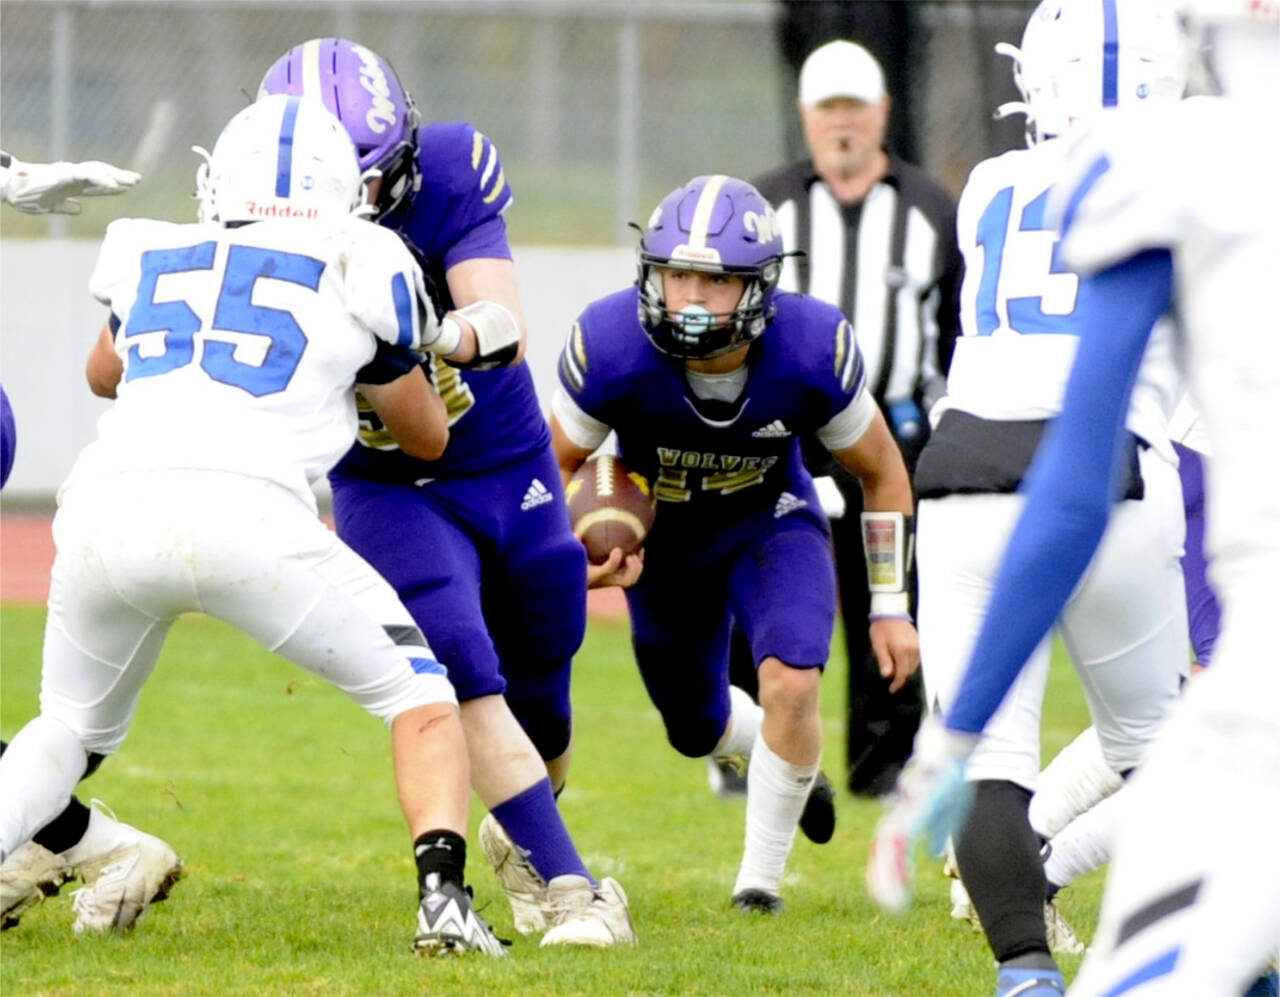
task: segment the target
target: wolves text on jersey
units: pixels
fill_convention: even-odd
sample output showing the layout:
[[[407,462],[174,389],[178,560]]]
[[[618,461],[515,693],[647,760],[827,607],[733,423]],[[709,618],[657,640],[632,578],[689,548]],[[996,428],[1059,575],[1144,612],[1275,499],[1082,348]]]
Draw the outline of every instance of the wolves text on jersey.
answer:
[[[701,491],[718,491],[726,495],[763,483],[766,472],[777,463],[777,456],[741,456],[663,447],[657,447],[660,470],[653,489],[659,501],[686,502],[692,498],[692,492],[688,486],[689,470],[714,471],[701,479]]]

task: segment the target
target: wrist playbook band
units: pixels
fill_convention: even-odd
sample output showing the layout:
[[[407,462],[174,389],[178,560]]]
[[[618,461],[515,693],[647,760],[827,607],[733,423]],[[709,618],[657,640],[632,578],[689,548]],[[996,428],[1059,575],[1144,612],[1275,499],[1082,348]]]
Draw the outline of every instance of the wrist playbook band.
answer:
[[[908,583],[914,543],[913,518],[896,511],[864,511],[860,516],[871,598],[870,618],[910,618]]]

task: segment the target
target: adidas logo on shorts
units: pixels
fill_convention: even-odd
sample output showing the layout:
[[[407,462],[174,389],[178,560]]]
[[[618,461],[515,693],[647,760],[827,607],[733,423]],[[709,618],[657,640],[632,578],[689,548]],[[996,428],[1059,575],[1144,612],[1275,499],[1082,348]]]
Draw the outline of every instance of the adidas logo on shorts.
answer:
[[[751,436],[758,438],[777,438],[786,437],[792,435],[791,431],[786,428],[780,419],[774,421],[754,431]]]
[[[774,518],[777,519],[793,511],[807,506],[809,502],[800,498],[789,492],[783,492],[779,497],[774,509]]]
[[[521,511],[526,511],[552,501],[554,496],[539,479],[534,478],[524,496],[521,506]]]

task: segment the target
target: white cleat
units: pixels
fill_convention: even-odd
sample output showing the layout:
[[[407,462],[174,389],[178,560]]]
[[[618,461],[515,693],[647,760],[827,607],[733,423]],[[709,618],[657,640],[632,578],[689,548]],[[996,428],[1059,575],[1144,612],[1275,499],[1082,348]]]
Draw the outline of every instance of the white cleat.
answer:
[[[14,851],[0,866],[0,930],[5,930],[17,924],[22,914],[43,901],[44,897],[56,895],[61,887],[73,878],[75,872],[61,857],[33,841],[29,841]]]
[[[747,760],[745,756],[707,756],[708,780],[712,793],[723,799],[746,799],[746,776]]]
[[[548,920],[544,907],[547,902],[547,884],[493,816],[488,813],[479,825],[479,837],[482,849],[510,902],[516,931],[523,935],[541,933],[548,928]]]
[[[159,838],[116,820],[96,807],[91,812],[89,827],[80,842],[60,857],[73,864],[86,885],[74,893],[75,934],[129,930],[151,904],[164,900],[183,873],[182,861],[170,845]]]
[[[1068,954],[1077,955],[1084,953],[1085,948],[1061,912],[1052,901],[1046,901],[1044,908],[1046,939],[1051,952],[1056,955]],[[975,929],[981,931],[982,927],[978,914],[971,901],[963,884],[959,879],[954,879],[950,885],[951,909],[951,918],[966,921]]]
[[[957,878],[950,883],[951,918],[958,920],[966,921],[977,930],[981,930],[981,923],[962,882]]]
[[[1044,910],[1045,914],[1046,936],[1051,953],[1076,955],[1085,953],[1085,947],[1058,908],[1052,901],[1046,901]]]
[[[605,878],[594,888],[586,877],[578,875],[562,875],[552,879],[546,889],[550,927],[541,942],[541,947],[564,945],[595,947],[638,944],[625,892],[614,878]]]

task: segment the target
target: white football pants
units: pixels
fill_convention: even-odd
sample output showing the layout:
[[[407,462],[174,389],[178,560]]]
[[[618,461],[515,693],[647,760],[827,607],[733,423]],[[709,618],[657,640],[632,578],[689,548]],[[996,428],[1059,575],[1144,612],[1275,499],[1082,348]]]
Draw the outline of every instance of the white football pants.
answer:
[[[1263,963],[1280,948],[1280,864],[1275,857],[1280,835],[1280,669],[1275,658],[1277,595],[1280,590],[1280,552],[1260,547],[1250,570],[1243,557],[1235,563],[1230,586],[1219,589],[1223,604],[1223,628],[1212,667],[1190,684],[1142,768],[1128,785],[1097,935],[1071,993],[1088,996],[1134,993],[1135,997],[1233,997],[1261,972]]]
[[[8,853],[59,812],[34,813],[66,800],[84,771],[84,758],[75,763],[64,742],[74,735],[84,752],[110,754],[118,749],[127,733],[143,685],[152,671],[170,626],[184,612],[204,612],[232,624],[267,647],[332,683],[385,723],[414,706],[456,701],[452,685],[428,648],[414,640],[418,629],[388,583],[332,533],[293,493],[271,481],[212,471],[128,472],[85,480],[64,492],[53,526],[57,553],[53,568],[43,656],[41,720],[25,739],[21,731],[0,762],[0,790],[8,810],[25,812],[3,823],[3,851]],[[17,767],[44,762],[46,781],[59,784],[39,806],[18,806],[11,792],[36,776]]]
[[[1187,627],[1180,563],[1185,531],[1180,485],[1176,469],[1148,449],[1140,453],[1144,499],[1117,504],[1100,548],[1056,624],[1080,676],[1107,763],[1120,774],[1136,766],[1179,690],[1180,676],[1188,667]],[[930,709],[946,714],[952,704],[988,605],[1006,544],[1025,502],[1020,495],[958,495],[920,501],[917,528],[920,657]],[[984,731],[965,771],[969,780],[1009,780],[1034,792],[1040,770],[1041,713],[1050,660],[1050,640],[1040,644]]]

